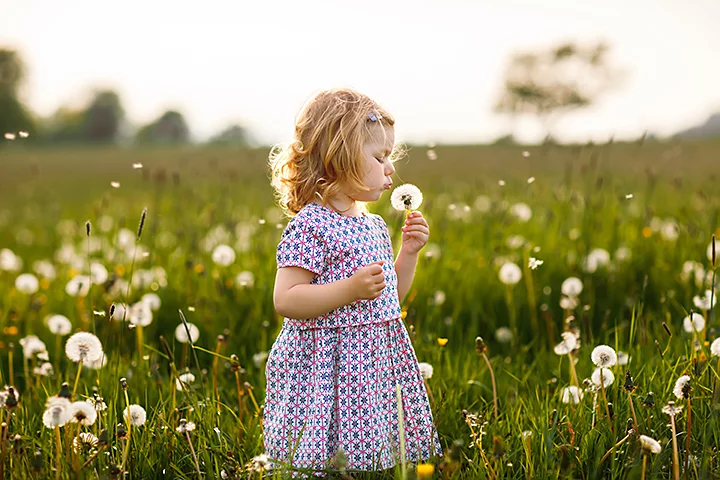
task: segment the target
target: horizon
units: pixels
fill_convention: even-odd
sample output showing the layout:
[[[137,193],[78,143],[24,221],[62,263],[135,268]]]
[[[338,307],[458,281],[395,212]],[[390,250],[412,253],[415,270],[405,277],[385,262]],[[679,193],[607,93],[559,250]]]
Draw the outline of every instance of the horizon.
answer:
[[[435,143],[449,145],[486,144],[510,132],[510,117],[493,114],[491,109],[502,82],[502,73],[511,52],[546,48],[568,39],[583,45],[604,39],[610,46],[608,64],[628,72],[624,82],[590,108],[563,115],[552,134],[562,143],[575,143],[632,140],[646,132],[662,138],[705,121],[712,114],[720,110],[720,65],[703,60],[714,57],[713,46],[720,43],[720,32],[713,23],[720,15],[720,3],[704,0],[683,3],[642,1],[629,5],[613,0],[598,8],[565,0],[553,0],[541,5],[525,0],[489,1],[480,6],[458,0],[440,6],[429,2],[368,2],[364,11],[322,0],[309,2],[319,10],[281,1],[244,5],[214,0],[200,10],[160,0],[148,6],[134,0],[113,12],[113,23],[96,19],[107,12],[88,0],[59,4],[44,0],[33,0],[9,7],[0,21],[0,46],[17,49],[28,70],[23,99],[34,113],[45,118],[61,106],[78,105],[93,88],[114,88],[121,96],[127,119],[137,128],[172,108],[184,113],[194,141],[203,141],[235,122],[245,126],[259,144],[270,145],[289,141],[297,109],[316,91],[335,86],[350,86],[372,97],[396,116],[398,140],[409,144]],[[517,120],[516,140],[529,145],[541,141],[542,131],[530,117]],[[314,19],[324,28],[306,28],[302,31],[309,53],[298,46],[296,27]],[[315,65],[331,65],[328,71]],[[282,71],[293,77],[285,81]]]

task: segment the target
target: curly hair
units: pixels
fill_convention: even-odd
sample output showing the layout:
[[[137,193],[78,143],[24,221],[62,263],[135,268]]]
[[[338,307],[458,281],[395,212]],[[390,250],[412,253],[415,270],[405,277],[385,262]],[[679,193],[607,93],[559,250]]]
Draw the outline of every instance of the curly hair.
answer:
[[[329,200],[346,188],[361,191],[367,191],[363,184],[363,145],[371,136],[371,125],[394,127],[395,120],[388,112],[367,96],[349,88],[337,88],[319,92],[304,105],[296,118],[293,141],[284,147],[274,146],[270,153],[269,162],[271,173],[271,184],[275,190],[279,205],[287,216],[293,217],[306,205],[319,198],[325,206]],[[400,149],[394,148],[389,160],[394,162],[401,153]]]

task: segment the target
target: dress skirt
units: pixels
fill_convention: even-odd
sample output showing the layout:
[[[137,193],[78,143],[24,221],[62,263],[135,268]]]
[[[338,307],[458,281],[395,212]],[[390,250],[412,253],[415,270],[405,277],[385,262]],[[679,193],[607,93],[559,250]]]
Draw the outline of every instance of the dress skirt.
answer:
[[[263,417],[265,454],[270,458],[270,469],[279,468],[274,459],[297,467],[319,469],[336,469],[333,459],[341,446],[347,458],[346,469],[373,471],[391,468],[400,462],[400,434],[396,383],[401,389],[406,457],[408,462],[419,463],[442,453],[427,394],[414,349],[403,321],[398,318],[375,323],[334,328],[303,329],[285,324],[269,353],[266,366],[266,394]]]

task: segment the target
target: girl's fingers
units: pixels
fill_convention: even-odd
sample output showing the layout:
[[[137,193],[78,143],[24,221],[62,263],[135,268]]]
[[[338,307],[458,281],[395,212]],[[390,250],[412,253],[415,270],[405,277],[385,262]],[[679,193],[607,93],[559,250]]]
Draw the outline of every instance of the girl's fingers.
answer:
[[[402,231],[406,233],[411,232],[422,232],[426,234],[429,234],[429,229],[426,227],[422,225],[411,225],[413,226],[409,226],[403,227]]]

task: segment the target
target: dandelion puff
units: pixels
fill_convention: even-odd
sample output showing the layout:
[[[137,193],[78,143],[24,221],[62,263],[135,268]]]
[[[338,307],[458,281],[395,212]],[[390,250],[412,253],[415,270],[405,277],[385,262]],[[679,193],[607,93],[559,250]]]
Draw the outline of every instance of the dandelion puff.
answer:
[[[145,409],[141,406],[136,404],[132,404],[125,408],[123,412],[123,416],[126,422],[133,426],[141,426],[145,423],[146,419],[146,413]]]
[[[392,193],[390,201],[393,208],[400,211],[411,210],[416,210],[422,203],[423,199],[423,195],[419,188],[412,184],[406,183],[395,188]]]
[[[70,321],[66,316],[57,314],[46,317],[45,323],[52,334],[62,336],[68,335],[72,329],[72,325]]]
[[[157,311],[160,307],[162,302],[160,298],[157,294],[153,293],[147,293],[141,297],[141,302],[145,304],[153,311]]]
[[[576,336],[571,332],[563,332],[562,334],[563,340],[558,344],[554,348],[554,352],[558,355],[565,355],[570,353],[574,351],[578,346],[578,341]]]
[[[421,362],[418,364],[420,372],[424,380],[425,379],[429,379],[432,377],[433,373],[433,367],[430,363]]]
[[[48,428],[52,428],[64,426],[71,419],[70,407],[71,403],[67,398],[54,396],[49,398],[46,404],[46,408],[42,420],[44,425]]]
[[[149,305],[141,301],[130,306],[128,313],[128,317],[129,321],[132,325],[145,327],[151,324],[153,319],[153,314],[151,309]]]
[[[689,333],[699,332],[705,329],[705,318],[701,315],[694,312],[690,312],[692,313],[683,319],[683,326],[685,331]]]
[[[33,374],[41,376],[50,377],[54,375],[54,368],[50,362],[44,362],[40,365],[33,368]]]
[[[571,403],[576,404],[580,403],[584,395],[582,391],[579,387],[573,385],[563,389],[561,399],[563,403],[567,404]]]
[[[591,377],[592,382],[598,387],[602,387],[606,388],[611,385],[614,381],[614,375],[610,369],[604,368],[597,368],[593,373]]]
[[[658,454],[660,453],[662,449],[660,443],[656,440],[648,436],[644,435],[640,435],[639,438],[640,443],[643,450],[649,453]]]
[[[495,334],[496,340],[500,343],[510,343],[513,339],[513,334],[511,329],[507,327],[501,327],[496,330]]]
[[[674,401],[669,401],[667,405],[666,405],[662,408],[662,412],[672,417],[678,414],[682,411],[683,407],[682,405],[676,405]]]
[[[629,362],[631,358],[627,353],[622,351],[618,351],[617,353],[618,359],[618,364],[621,365],[627,365]]]
[[[11,141],[16,139],[16,135],[13,133],[9,133],[9,132],[4,134],[4,138]]]
[[[15,281],[15,288],[21,293],[30,295],[37,292],[39,288],[39,282],[38,278],[34,275],[29,273],[25,273],[18,276]]]
[[[176,380],[176,389],[181,392],[185,386],[186,389],[191,383],[195,381],[195,377],[194,374],[188,372],[186,373],[180,374]]]
[[[507,262],[500,267],[499,274],[499,278],[501,282],[507,285],[513,285],[517,284],[520,280],[522,276],[521,270],[519,266],[511,262]]]
[[[76,401],[71,404],[69,408],[70,414],[70,422],[75,423],[79,423],[84,426],[90,426],[94,424],[97,417],[97,413],[94,407],[85,401]]]
[[[710,347],[710,351],[712,356],[719,356],[720,358],[720,338],[716,338],[712,343]]]
[[[43,352],[47,351],[45,343],[36,336],[34,335],[29,335],[19,340],[19,342],[23,348],[23,353],[26,359],[32,359],[36,355]]]
[[[254,275],[249,271],[242,271],[236,276],[235,281],[236,285],[243,287],[251,288],[254,284]]]
[[[216,264],[222,266],[229,266],[235,261],[236,257],[235,251],[229,245],[222,244],[215,247],[212,253],[212,261]]]
[[[91,451],[99,445],[99,441],[98,437],[93,434],[89,432],[80,432],[73,440],[72,444],[73,450],[76,454],[80,454],[84,451],[89,450]]]
[[[617,362],[617,355],[614,349],[606,345],[599,345],[593,349],[591,354],[591,358],[593,362],[597,367],[606,368],[614,366]]]
[[[261,368],[264,362],[267,360],[268,356],[268,352],[264,351],[262,351],[253,355],[253,362],[257,368]]]
[[[690,387],[689,383],[691,379],[689,375],[683,375],[678,378],[673,389],[673,393],[677,399],[685,399],[689,397]]]
[[[538,266],[542,265],[545,261],[532,257],[529,258],[528,266],[531,270],[535,270]]]
[[[89,277],[85,275],[77,275],[67,282],[65,290],[69,296],[80,296],[84,297],[89,293],[90,287],[91,282]]]
[[[561,292],[565,295],[569,297],[577,297],[582,292],[583,288],[583,283],[579,278],[575,277],[570,277],[563,281],[561,288]]]
[[[179,426],[175,429],[179,432],[182,433],[187,433],[192,431],[195,430],[196,425],[192,422],[187,421],[186,419],[182,419],[181,418]]]
[[[715,307],[717,301],[717,297],[712,294],[714,293],[710,290],[706,290],[704,296],[701,297],[697,295],[693,297],[693,303],[696,308],[703,311],[708,311]]]
[[[178,342],[183,343],[194,343],[198,340],[199,336],[199,331],[198,327],[191,323],[187,323],[187,331],[184,324],[180,323],[175,330],[175,337]],[[190,338],[188,338],[188,329],[190,333]]]
[[[103,352],[102,345],[98,337],[91,333],[87,332],[79,332],[72,335],[67,341],[65,347],[65,351],[68,358],[74,362],[90,362],[98,360],[103,356]]]
[[[579,304],[579,299],[576,297],[571,297],[563,295],[560,300],[559,304],[562,309],[567,310],[574,310]]]

